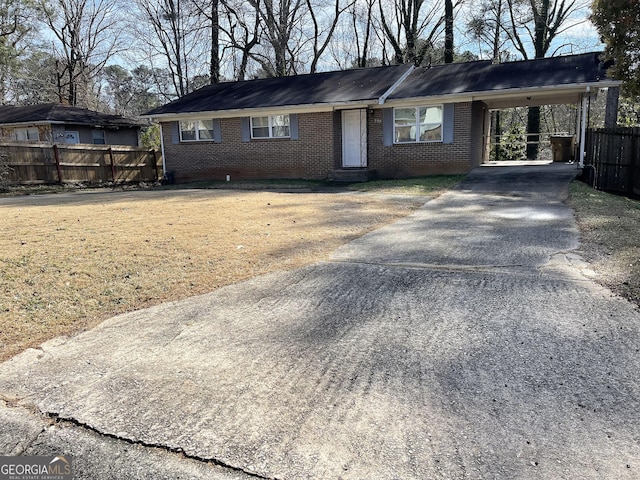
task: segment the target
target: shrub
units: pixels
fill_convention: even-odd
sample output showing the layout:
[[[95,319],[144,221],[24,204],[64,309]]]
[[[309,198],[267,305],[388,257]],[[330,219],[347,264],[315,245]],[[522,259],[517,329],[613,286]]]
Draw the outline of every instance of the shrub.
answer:
[[[518,160],[522,160],[526,158],[526,136],[524,126],[520,125],[514,125],[500,138],[500,158],[497,160],[513,161]]]
[[[14,170],[7,164],[7,160],[8,156],[5,154],[0,154],[0,191],[4,191],[8,189],[12,184],[10,177],[10,173]]]

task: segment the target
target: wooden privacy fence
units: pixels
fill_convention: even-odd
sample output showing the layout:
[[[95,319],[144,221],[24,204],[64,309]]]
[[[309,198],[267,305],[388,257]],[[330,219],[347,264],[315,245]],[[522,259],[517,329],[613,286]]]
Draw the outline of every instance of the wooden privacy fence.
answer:
[[[588,129],[587,134],[585,168],[584,175],[594,187],[600,190],[631,196],[640,194],[640,128],[628,128],[618,127],[616,128]]]
[[[145,182],[154,182],[162,179],[162,159],[159,151],[127,146],[34,144],[4,143],[0,145],[0,163],[8,167],[8,181],[15,184],[68,183]]]

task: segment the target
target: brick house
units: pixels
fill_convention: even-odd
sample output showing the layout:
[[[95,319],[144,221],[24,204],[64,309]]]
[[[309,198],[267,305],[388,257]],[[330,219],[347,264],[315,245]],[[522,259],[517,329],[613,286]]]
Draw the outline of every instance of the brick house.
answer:
[[[82,144],[138,146],[141,125],[134,120],[119,116],[107,114],[73,106],[51,103],[21,106],[0,106],[0,141],[7,142]]]
[[[222,83],[205,87],[145,114],[160,123],[165,172],[173,172],[177,182],[232,179],[271,179],[275,178],[340,179],[400,178],[436,174],[465,173],[481,164],[487,156],[487,140],[490,124],[490,110],[518,106],[576,103],[586,110],[588,96],[598,89],[620,84],[606,77],[606,66],[597,53],[498,64],[482,61],[423,67],[396,65],[286,77]]]

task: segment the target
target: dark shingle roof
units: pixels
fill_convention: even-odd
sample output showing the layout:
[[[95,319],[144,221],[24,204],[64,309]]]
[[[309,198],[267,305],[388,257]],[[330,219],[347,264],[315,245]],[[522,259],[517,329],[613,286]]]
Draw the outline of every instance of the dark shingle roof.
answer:
[[[494,64],[489,61],[481,61],[433,66],[429,68],[418,68],[411,73],[398,89],[390,95],[388,99],[396,99],[507,90],[512,89],[547,87],[597,82],[605,79],[606,71],[598,53],[554,57],[525,61],[518,61]]]
[[[47,122],[61,123],[81,125],[92,125],[110,127],[138,126],[139,124],[134,120],[115,115],[106,114],[82,108],[58,104],[51,103],[47,104],[43,104],[23,106],[0,106],[0,124],[14,123]]]
[[[174,114],[223,111],[286,106],[345,103],[363,101],[376,102],[410,69],[410,65],[396,65],[284,77],[222,83],[204,87],[173,102],[155,109],[145,114],[149,116]],[[388,100],[521,89],[585,84],[603,81],[607,72],[598,52],[585,54],[493,64],[489,61],[480,61],[415,68],[389,96]]]
[[[152,110],[144,115],[153,115],[194,112],[202,112],[299,105],[326,104],[376,100],[382,95],[409,69],[408,65],[387,66],[293,76],[221,83],[204,87],[164,106]]]

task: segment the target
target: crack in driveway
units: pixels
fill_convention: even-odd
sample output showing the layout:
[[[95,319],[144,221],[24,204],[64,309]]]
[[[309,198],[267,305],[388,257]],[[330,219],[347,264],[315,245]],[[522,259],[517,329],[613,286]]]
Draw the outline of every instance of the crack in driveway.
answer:
[[[167,452],[178,455],[183,458],[193,460],[202,463],[211,464],[228,470],[232,472],[240,473],[252,478],[268,480],[280,480],[276,477],[267,477],[243,468],[235,466],[214,458],[210,458],[189,454],[179,447],[172,447],[158,443],[147,442],[140,440],[133,440],[119,435],[106,432],[100,430],[87,423],[78,420],[72,417],[67,417],[55,412],[48,412],[40,410],[35,404],[27,403],[19,403],[21,399],[8,399],[2,398],[7,408],[27,410],[32,413],[36,413],[40,418],[45,419],[43,427],[36,434],[31,436],[25,441],[15,450],[9,453],[13,456],[19,456],[24,454],[51,425],[66,425],[79,428],[86,431],[94,433],[102,437],[111,439],[133,445],[137,445],[146,448],[161,450]]]

